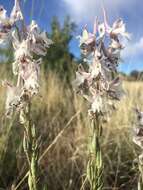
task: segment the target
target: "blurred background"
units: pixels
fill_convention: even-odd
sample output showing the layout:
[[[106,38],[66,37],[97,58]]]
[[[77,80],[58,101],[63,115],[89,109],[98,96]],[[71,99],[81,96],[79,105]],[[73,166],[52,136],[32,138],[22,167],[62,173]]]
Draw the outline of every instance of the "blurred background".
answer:
[[[132,110],[135,106],[143,107],[142,101],[143,99],[143,62],[143,29],[142,24],[143,8],[143,2],[134,0],[106,0],[102,1],[98,0],[28,0],[21,0],[21,6],[28,25],[33,18],[43,30],[47,31],[49,37],[53,40],[54,44],[47,50],[47,54],[43,59],[43,63],[41,67],[40,96],[33,99],[32,117],[38,131],[40,151],[40,156],[45,152],[40,162],[40,170],[39,183],[45,184],[42,190],[70,190],[89,189],[88,184],[83,188],[82,185],[84,181],[88,156],[87,146],[89,138],[89,130],[90,126],[87,117],[87,106],[85,101],[74,93],[71,84],[75,76],[75,72],[79,63],[81,63],[80,51],[76,36],[81,34],[82,27],[86,24],[91,32],[95,17],[97,16],[102,20],[102,4],[106,9],[110,23],[120,17],[126,22],[127,31],[132,34],[132,40],[124,42],[126,47],[123,52],[122,57],[122,61],[119,67],[120,74],[123,79],[123,86],[125,91],[125,95],[121,102],[118,102],[117,109],[108,122],[104,124],[103,140],[102,144],[103,148],[105,165],[105,189],[110,190],[135,190],[137,185],[138,171],[135,161],[139,152],[138,148],[132,143],[132,129],[134,126],[134,114]],[[4,87],[0,87],[0,189],[9,190],[14,190],[17,185],[21,182],[27,171],[27,167],[24,163],[25,157],[22,146],[23,129],[15,116],[11,121],[4,118],[5,109],[5,99],[6,91]],[[11,65],[14,59],[12,45],[0,47],[0,80],[7,79],[11,81],[12,77]],[[15,0],[0,0],[0,4],[4,6],[9,16]],[[23,190],[27,190],[27,183],[23,180],[18,189]]]

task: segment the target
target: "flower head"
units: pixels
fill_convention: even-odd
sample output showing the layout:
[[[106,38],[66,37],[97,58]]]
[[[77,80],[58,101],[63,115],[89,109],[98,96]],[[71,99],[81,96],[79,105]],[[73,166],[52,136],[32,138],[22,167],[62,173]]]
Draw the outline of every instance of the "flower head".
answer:
[[[105,10],[103,7],[104,22],[105,29],[107,33],[108,34],[109,34],[111,38],[117,41],[119,41],[118,36],[119,38],[119,35],[128,39],[130,39],[130,34],[126,32],[126,29],[125,24],[121,18],[117,19],[113,24],[112,27],[108,24],[107,17],[107,15]]]
[[[73,83],[76,88],[76,91],[80,93],[89,103],[89,115],[94,117],[98,114],[105,115],[102,113],[108,112],[108,106],[110,110],[112,104],[111,101],[120,100],[123,94],[123,90],[122,90],[120,78],[118,75],[117,68],[120,61],[120,53],[123,49],[123,46],[119,39],[119,34],[123,37],[127,37],[127,34],[125,30],[125,25],[121,19],[115,21],[112,27],[108,26],[107,18],[105,10],[103,10],[104,16],[104,22],[100,24],[97,19],[94,25],[94,32],[92,33],[88,32],[87,27],[83,28],[82,36],[80,36],[80,40],[79,44],[80,44],[81,53],[84,58],[84,62],[88,62],[87,63],[88,68],[86,69],[82,66],[78,67],[76,74],[76,79]]]
[[[11,116],[13,112],[17,110],[21,107],[22,107],[22,100],[21,102],[22,96],[22,89],[21,89],[6,81],[3,82],[3,87],[4,85],[7,89],[7,94],[5,107],[6,109],[6,114],[7,116]]]
[[[23,16],[20,8],[19,1],[20,0],[15,0],[15,4],[11,13],[10,18],[12,22],[15,22],[19,20],[23,20]]]
[[[22,20],[23,20],[23,16],[19,5],[19,0],[15,0],[15,4],[12,11],[10,15],[10,17],[8,17],[6,13],[8,12],[3,8],[5,7],[1,6],[0,7],[0,43],[3,43],[8,41],[11,36],[12,29],[17,21]]]
[[[17,85],[12,85],[8,82],[4,83],[7,88],[6,111],[7,115],[11,115],[15,110],[20,111],[25,104],[31,100],[31,98],[39,92],[39,78],[41,59],[36,59],[34,55],[43,56],[47,53],[47,48],[49,48],[52,42],[47,36],[46,32],[42,32],[34,20],[29,26],[25,26],[22,13],[19,4],[19,0],[15,0],[15,4],[11,13],[10,17],[7,17],[5,8],[1,7],[0,12],[0,37],[1,41],[8,40],[8,35],[10,35],[14,50],[14,57],[15,59],[12,65],[13,74],[17,76]],[[22,21],[22,28],[20,28],[20,25],[15,26],[17,21]]]

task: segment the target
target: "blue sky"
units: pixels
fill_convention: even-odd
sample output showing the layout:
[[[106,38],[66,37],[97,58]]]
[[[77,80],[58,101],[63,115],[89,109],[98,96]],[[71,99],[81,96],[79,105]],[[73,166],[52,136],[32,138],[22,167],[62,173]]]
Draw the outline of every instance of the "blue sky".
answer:
[[[111,23],[119,17],[123,18],[126,24],[127,31],[132,34],[132,38],[130,42],[126,42],[126,48],[123,53],[122,57],[124,61],[120,66],[120,70],[122,70],[127,73],[134,69],[143,70],[143,20],[142,22],[143,14],[143,0],[25,0],[21,0],[22,5],[22,9],[26,18],[27,24],[32,19],[36,20],[41,27],[46,30],[50,32],[50,23],[53,16],[57,16],[62,24],[65,15],[70,15],[71,19],[76,23],[78,27],[76,32],[75,37],[72,41],[70,45],[70,51],[74,53],[78,57],[80,53],[78,46],[78,42],[76,39],[76,35],[80,34],[82,26],[86,24],[90,27],[88,28],[91,29],[95,18],[97,16],[102,20],[102,13],[101,8],[103,4],[107,11],[110,22]],[[4,6],[7,10],[9,14],[15,0],[0,0],[0,4]]]

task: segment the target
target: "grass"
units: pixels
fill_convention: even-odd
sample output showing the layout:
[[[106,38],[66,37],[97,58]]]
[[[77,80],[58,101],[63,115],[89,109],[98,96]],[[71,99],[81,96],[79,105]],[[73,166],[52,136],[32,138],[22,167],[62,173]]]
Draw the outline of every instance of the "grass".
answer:
[[[34,106],[32,107],[33,119],[39,134],[40,155],[42,155],[40,162],[40,166],[41,174],[39,180],[40,184],[47,183],[47,189],[54,190],[70,190],[89,189],[88,184],[86,184],[84,188],[81,188],[83,182],[85,178],[86,166],[88,159],[87,143],[89,134],[89,122],[86,117],[87,113],[87,106],[83,99],[74,94],[70,87],[57,76],[57,74],[49,71],[46,76],[44,75],[41,76],[41,93],[39,97],[35,97],[33,101]],[[132,108],[137,105],[142,108],[143,84],[142,82],[125,82],[123,84],[126,94],[122,100],[117,106],[117,110],[111,116],[110,120],[103,127],[103,139],[102,146],[104,152],[105,168],[105,189],[110,190],[121,190],[136,189],[137,181],[136,166],[133,161],[137,156],[138,152],[137,147],[132,142],[132,129],[134,122],[134,113],[132,112]],[[16,124],[17,117],[13,119],[13,123],[4,120],[4,114],[5,88],[0,87],[0,138],[0,165],[0,187],[7,190],[15,187],[27,172],[27,166],[22,162],[26,159],[22,147],[23,129],[20,124]],[[23,190],[27,189],[26,183],[23,182],[19,189]],[[5,76],[1,74],[1,80]]]

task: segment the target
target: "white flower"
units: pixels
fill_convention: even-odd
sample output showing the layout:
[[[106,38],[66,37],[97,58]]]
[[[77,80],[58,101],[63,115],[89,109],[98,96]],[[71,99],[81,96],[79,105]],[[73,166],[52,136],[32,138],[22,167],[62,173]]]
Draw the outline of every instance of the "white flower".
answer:
[[[112,26],[113,27],[109,26],[107,19],[107,17],[105,9],[103,7],[104,21],[105,29],[108,34],[110,34],[110,37],[115,39],[119,36],[117,35],[120,35],[127,38],[128,39],[130,39],[130,34],[126,32],[126,29],[125,24],[122,19],[119,19],[114,22]]]
[[[82,36],[78,36],[76,37],[80,39],[80,46],[87,41],[85,40],[88,40],[88,36],[89,37],[87,29],[83,29],[82,34]]]
[[[17,61],[14,61],[12,64],[12,70],[14,75],[18,75],[19,67],[19,65]]]
[[[4,33],[6,32],[0,32],[0,44],[4,44],[8,42],[9,41],[11,37],[11,33],[10,32]]]
[[[6,115],[11,115],[15,109],[19,109],[18,108],[21,104],[21,98],[22,92],[20,88],[16,87],[8,82],[6,81],[4,81],[3,84],[7,89],[6,101],[5,106],[6,111]]]
[[[12,22],[15,22],[19,20],[23,20],[23,16],[20,8],[19,1],[20,0],[15,0],[15,4],[11,13],[10,18]]]
[[[8,41],[9,41],[9,39],[11,36],[11,30],[13,27],[15,23],[16,22],[23,19],[23,18],[20,8],[19,4],[19,0],[15,0],[15,4],[10,16],[9,18],[6,13],[8,12],[1,6],[0,7],[0,43],[4,43]]]
[[[40,70],[39,63],[39,59],[38,61],[32,62],[27,65],[26,69],[23,74],[24,84],[24,89],[26,89],[29,93],[30,91],[31,95],[37,94],[39,89],[39,74]]]
[[[31,95],[34,95],[38,93],[39,89],[38,76],[36,71],[33,71],[28,77],[25,81],[24,85],[24,89],[26,89],[29,93],[30,91]]]
[[[102,100],[101,96],[97,95],[98,96],[94,96],[93,99],[91,106],[90,112],[91,110],[93,113],[97,113],[95,112],[100,113],[101,112],[103,107]]]
[[[102,71],[101,70],[101,64],[97,57],[96,58],[96,54],[93,59],[93,63],[90,65],[89,66],[89,71],[91,74],[91,78],[93,78],[93,79],[97,77]]]
[[[120,43],[113,39],[111,39],[111,44],[109,46],[110,48],[117,49],[122,49],[123,47]]]
[[[117,35],[121,34],[120,35],[127,38],[128,39],[130,39],[130,34],[126,32],[125,22],[124,24],[122,19],[118,19],[118,20],[114,22],[110,32],[112,34]]]
[[[82,35],[77,37],[78,39],[79,37],[80,42],[80,46],[82,46],[84,44],[88,45],[86,46],[94,44],[95,40],[96,30],[96,26],[94,26],[94,29],[93,34],[88,32],[85,26],[84,30],[83,28]]]
[[[16,48],[15,53],[15,59],[18,60],[24,57],[31,57],[30,49],[29,45],[28,40],[23,40],[18,46],[18,48]]]
[[[141,111],[137,108],[136,107],[135,111],[137,115],[137,121],[138,125],[143,127],[143,112]]]
[[[103,38],[106,32],[104,23],[100,24],[99,23],[98,28],[99,38]]]
[[[81,74],[78,72],[76,72],[76,78],[73,82],[73,86],[75,87],[79,87],[80,85],[84,83],[85,79],[85,77]]]
[[[90,90],[90,95],[83,95],[84,98],[90,102],[90,109],[88,111],[90,116],[91,116],[97,113],[101,113],[103,109],[103,104],[102,97],[98,93],[95,88],[90,87],[89,92]]]
[[[47,34],[46,36],[46,32],[41,32],[38,26],[35,21],[32,21],[30,26],[27,28],[28,32],[28,36],[27,38],[29,42],[30,47],[30,51],[38,55],[42,55],[45,56],[47,51],[47,47],[48,49],[50,45],[53,44],[52,40],[48,39]]]
[[[7,19],[8,19],[6,13],[8,12],[2,7],[4,6],[0,6],[0,23],[1,25],[4,21],[5,23]]]
[[[76,73],[76,78],[73,82],[72,84],[75,89],[79,87],[81,87],[81,85],[83,85],[86,81],[87,85],[90,85],[92,81],[91,77],[91,73],[88,73],[83,70],[82,72],[82,70],[78,70]]]
[[[9,21],[9,19],[6,14],[6,10],[1,6],[0,7],[0,44],[5,43],[9,39],[11,35],[10,34],[11,29],[11,25]]]
[[[143,136],[134,136],[133,138],[133,142],[141,148],[143,149]]]

